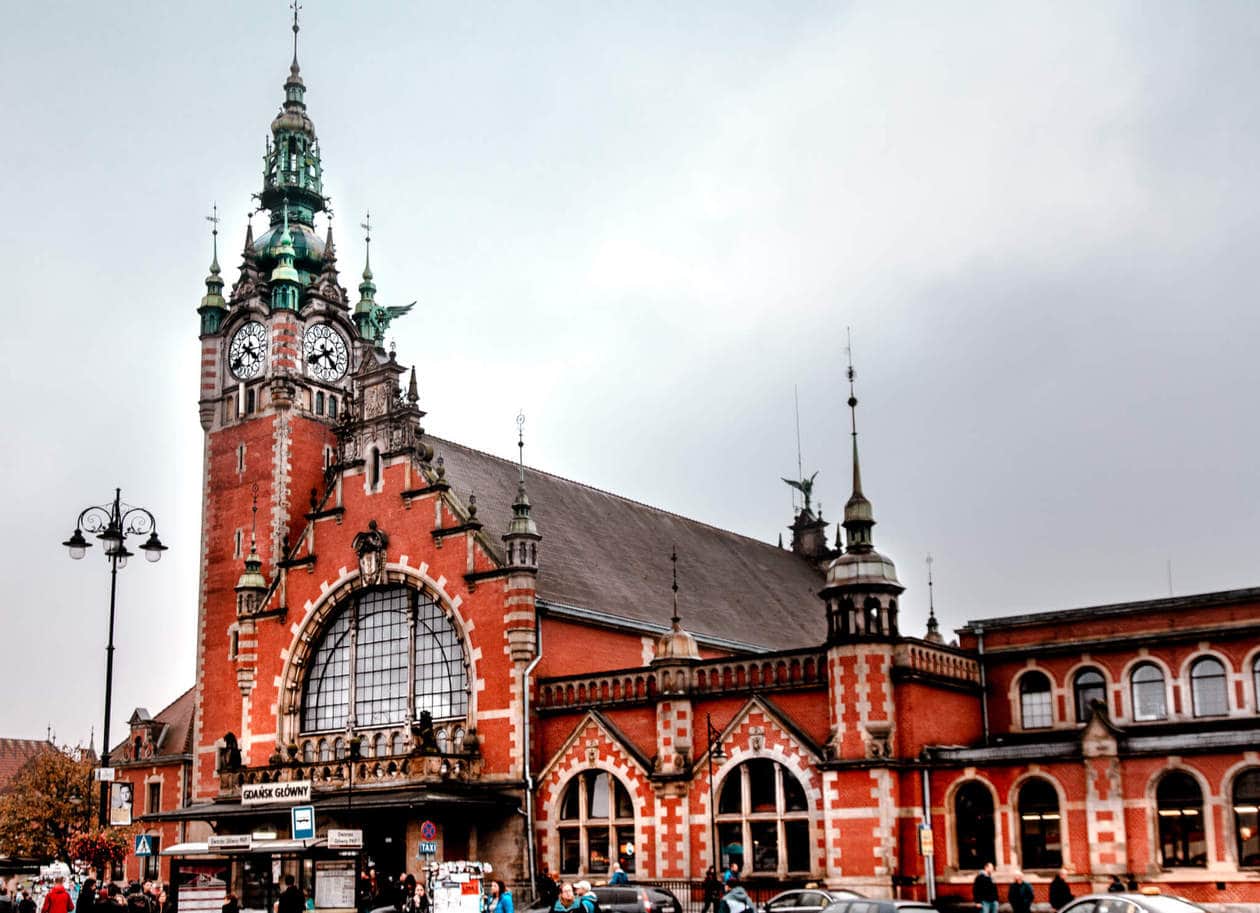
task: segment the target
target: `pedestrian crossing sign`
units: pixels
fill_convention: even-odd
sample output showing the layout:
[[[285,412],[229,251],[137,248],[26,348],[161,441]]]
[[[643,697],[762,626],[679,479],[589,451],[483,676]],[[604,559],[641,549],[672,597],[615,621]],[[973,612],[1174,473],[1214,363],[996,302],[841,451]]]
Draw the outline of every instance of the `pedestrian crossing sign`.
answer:
[[[134,854],[139,857],[144,857],[157,855],[158,851],[159,838],[155,836],[146,834],[137,834],[134,839],[135,843]]]

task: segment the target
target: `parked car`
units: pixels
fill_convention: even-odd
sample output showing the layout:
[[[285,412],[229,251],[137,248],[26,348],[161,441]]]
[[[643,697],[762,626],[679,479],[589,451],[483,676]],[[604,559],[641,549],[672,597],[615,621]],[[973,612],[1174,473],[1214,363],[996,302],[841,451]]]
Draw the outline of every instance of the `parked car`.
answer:
[[[922,901],[860,898],[856,899],[840,899],[824,908],[823,913],[936,913],[935,908],[929,904]]]
[[[828,890],[818,889],[795,889],[782,892],[772,897],[760,906],[761,913],[820,913],[826,907],[837,900],[862,898],[861,894],[845,889]]]
[[[598,901],[600,910],[609,913],[683,913],[683,908],[677,897],[667,889],[653,885],[596,885],[592,889]]]
[[[650,885],[594,885],[592,890],[597,899],[601,913],[683,913],[682,905],[676,896],[668,889]],[[549,913],[551,907],[536,905],[527,909],[524,913]]]
[[[1171,895],[1148,894],[1125,892],[1091,894],[1075,899],[1063,908],[1059,913],[1205,913],[1204,908],[1182,898]]]

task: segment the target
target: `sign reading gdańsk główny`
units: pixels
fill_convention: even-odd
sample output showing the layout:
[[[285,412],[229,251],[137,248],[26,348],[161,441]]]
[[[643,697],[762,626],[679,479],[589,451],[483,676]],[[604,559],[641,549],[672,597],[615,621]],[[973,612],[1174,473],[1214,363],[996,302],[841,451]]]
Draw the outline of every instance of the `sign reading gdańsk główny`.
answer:
[[[245,805],[269,803],[309,803],[311,796],[311,780],[252,784],[241,785],[241,803]]]

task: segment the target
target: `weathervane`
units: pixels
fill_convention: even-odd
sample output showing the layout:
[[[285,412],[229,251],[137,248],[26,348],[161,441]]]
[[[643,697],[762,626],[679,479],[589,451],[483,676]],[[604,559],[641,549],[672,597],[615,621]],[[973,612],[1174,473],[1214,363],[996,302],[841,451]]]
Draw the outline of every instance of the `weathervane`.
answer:
[[[522,408],[518,413],[516,418],[516,422],[518,429],[518,463],[522,480],[524,477],[523,454],[523,428],[525,421],[525,415]]]
[[[294,37],[294,50],[293,55],[295,64],[297,60],[297,47],[299,27],[298,15],[302,6],[295,0],[291,0],[290,7],[293,12],[293,22],[292,29]]]
[[[221,220],[217,215],[217,202],[212,204],[212,214],[205,216],[206,220],[212,223],[212,233],[214,248],[214,259],[217,260],[217,226]]]
[[[678,558],[675,544],[671,548],[672,577],[673,613],[670,620],[674,626],[680,623],[680,617],[678,611],[678,587],[677,564]]]

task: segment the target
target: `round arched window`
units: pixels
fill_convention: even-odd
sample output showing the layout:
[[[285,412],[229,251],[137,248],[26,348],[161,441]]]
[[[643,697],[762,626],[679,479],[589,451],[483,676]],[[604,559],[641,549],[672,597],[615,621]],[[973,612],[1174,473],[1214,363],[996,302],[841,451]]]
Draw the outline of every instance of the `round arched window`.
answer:
[[[1192,776],[1182,771],[1173,771],[1165,775],[1157,785],[1156,798],[1161,864],[1165,867],[1206,867],[1206,843],[1202,793],[1198,783]]]
[[[1131,675],[1133,718],[1137,721],[1161,720],[1166,718],[1166,701],[1165,680],[1162,670],[1153,663],[1142,663],[1134,668]]]
[[[1021,724],[1024,729],[1049,728],[1053,723],[1051,683],[1046,675],[1036,670],[1023,674],[1019,681],[1021,708]]]
[[[400,585],[358,592],[339,609],[312,655],[302,708],[302,730],[309,732],[400,724],[427,711],[434,720],[458,718],[467,713],[468,675],[461,637],[436,601],[423,592]]]
[[[1194,716],[1225,716],[1229,712],[1226,667],[1217,659],[1210,657],[1204,657],[1193,664],[1190,675]]]
[[[733,862],[739,863],[742,872],[784,875],[791,872],[808,872],[811,868],[809,845],[809,808],[804,788],[794,774],[781,764],[769,759],[753,759],[740,764],[728,772],[719,787],[716,819],[721,856],[721,867],[726,868]]]
[[[560,872],[567,875],[608,873],[613,860],[617,861],[628,875],[635,873],[635,847],[634,812],[628,791],[618,779],[603,771],[591,770],[582,772],[569,781],[561,798],[558,833],[560,853]]]
[[[1062,842],[1061,817],[1058,794],[1050,782],[1041,778],[1032,778],[1025,782],[1019,790],[1018,803],[1020,830],[1021,863],[1024,869],[1056,869],[1062,865]]]
[[[992,794],[985,784],[975,779],[961,785],[955,794],[954,805],[955,836],[958,854],[958,868],[962,870],[978,870],[996,858],[995,844],[994,805]]]
[[[1238,865],[1249,867],[1260,867],[1260,768],[1252,768],[1242,773],[1235,779],[1232,798],[1234,815]]]
[[[1092,705],[1094,701],[1099,701],[1106,707],[1106,682],[1101,672],[1093,668],[1087,668],[1078,672],[1074,678],[1074,695],[1077,721],[1082,723],[1088,720],[1092,711]]]

